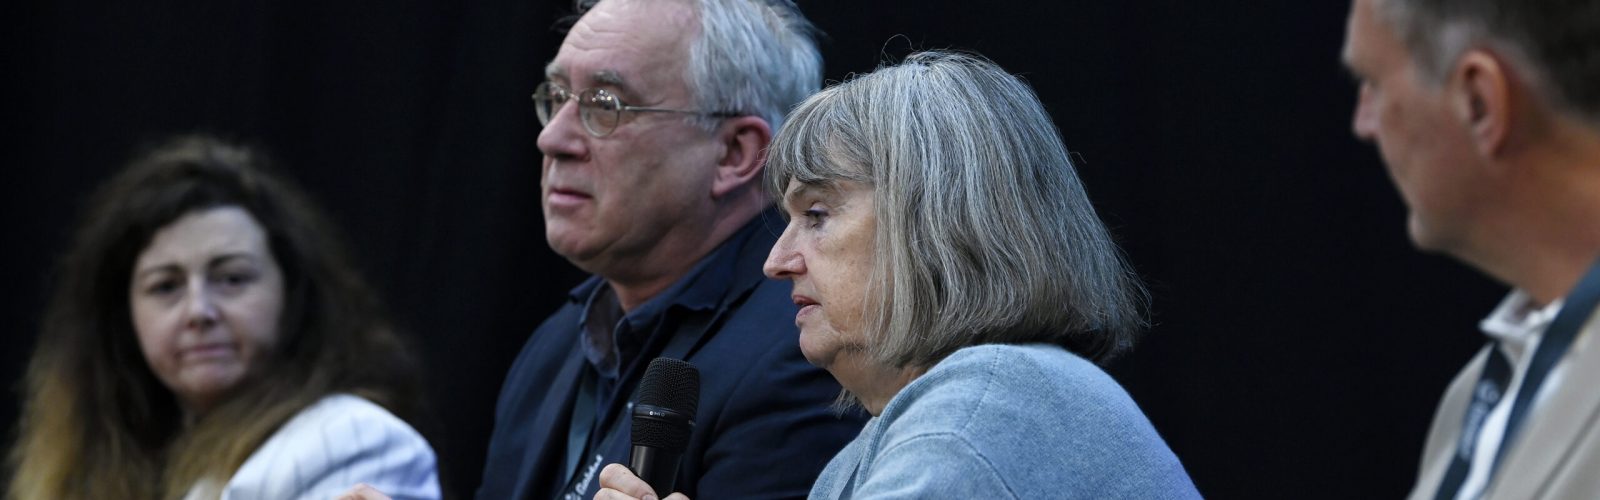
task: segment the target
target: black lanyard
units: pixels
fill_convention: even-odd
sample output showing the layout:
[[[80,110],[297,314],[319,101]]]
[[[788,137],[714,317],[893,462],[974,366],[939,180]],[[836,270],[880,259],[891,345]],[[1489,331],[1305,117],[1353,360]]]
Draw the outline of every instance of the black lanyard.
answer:
[[[564,466],[568,479],[557,492],[556,499],[581,498],[583,493],[578,490],[580,486],[585,487],[597,480],[598,466],[603,464],[591,463],[604,454],[599,448],[610,440],[611,434],[618,431],[620,426],[612,425],[617,412],[606,410],[603,417],[597,414],[597,410],[607,409],[610,396],[603,394],[598,385],[598,376],[590,366],[581,366],[580,370],[578,394],[574,403],[569,431],[567,435],[567,450]]]
[[[1567,351],[1600,302],[1600,262],[1596,262],[1588,271],[1580,282],[1566,298],[1561,310],[1545,333],[1531,360],[1510,411],[1503,435],[1490,469],[1491,476],[1516,436],[1520,426],[1542,384]],[[1436,500],[1452,499],[1456,496],[1469,471],[1477,440],[1488,412],[1498,403],[1504,387],[1508,386],[1511,368],[1496,342],[1490,342],[1488,357],[1483,373],[1473,393],[1473,400],[1466,413],[1457,452],[1435,496]]]
[[[567,472],[568,481],[560,493],[571,492],[581,475],[581,470],[594,438],[592,431],[595,426],[595,409],[599,406],[597,385],[592,366],[580,366],[579,389],[570,418],[570,427],[567,437],[567,449],[563,471]]]
[[[1498,342],[1490,342],[1487,357],[1482,374],[1472,393],[1473,398],[1465,414],[1461,433],[1458,437],[1456,451],[1442,482],[1436,493],[1435,500],[1446,500],[1455,498],[1470,471],[1473,459],[1487,416],[1499,403],[1510,381],[1512,369],[1506,355],[1500,350]],[[1502,440],[1502,445],[1508,441],[1510,426]]]
[[[618,407],[620,403],[633,401],[637,386],[631,389],[627,398],[619,401],[612,395],[602,393],[598,385],[598,376],[586,361],[580,361],[579,387],[572,413],[567,438],[567,455],[564,462],[568,480],[556,494],[558,500],[574,494],[579,486],[597,480],[597,469],[593,475],[588,474],[590,466],[603,464],[588,463],[602,454],[598,449],[611,440],[611,434],[622,430],[622,425],[614,424],[623,412]],[[726,308],[696,314],[686,314],[670,334],[652,333],[632,365],[621,372],[616,384],[624,388],[630,381],[636,383],[647,361],[657,355],[677,359],[686,359],[701,346],[707,337],[706,333],[724,317]],[[602,411],[597,418],[596,410]]]

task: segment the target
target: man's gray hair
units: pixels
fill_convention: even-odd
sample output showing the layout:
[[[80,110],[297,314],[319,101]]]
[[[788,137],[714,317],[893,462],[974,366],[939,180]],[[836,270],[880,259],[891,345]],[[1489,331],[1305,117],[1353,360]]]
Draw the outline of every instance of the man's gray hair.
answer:
[[[681,0],[694,7],[700,24],[700,34],[690,43],[685,79],[694,96],[696,109],[707,112],[726,112],[755,115],[765,119],[774,131],[779,129],[788,110],[821,87],[822,61],[815,42],[816,29],[791,0]],[[575,5],[580,13],[592,8],[599,0],[578,0]],[[701,117],[696,119],[701,126],[711,130],[718,123],[715,118]]]
[[[763,117],[774,131],[779,129],[788,110],[819,89],[821,84],[822,62],[814,40],[815,29],[790,0],[697,0],[702,33],[691,45],[688,69],[688,80],[700,108],[710,111],[748,113]]]
[[[1397,32],[1410,50],[1425,78],[1436,83],[1443,81],[1459,56],[1473,46],[1488,46],[1507,57],[1535,87],[1551,106],[1567,109],[1594,126],[1600,126],[1600,0],[1377,0],[1378,10]]]
[[[929,367],[961,347],[992,343],[1053,343],[1101,364],[1129,347],[1146,322],[1147,295],[1091,206],[1057,130],[1031,88],[993,63],[975,55],[936,51],[914,54],[898,65],[883,67],[825,90],[797,106],[769,149],[767,189],[780,194],[791,181],[824,187],[851,180],[873,188],[876,221],[874,267],[867,284],[866,349],[876,361],[892,367]]]

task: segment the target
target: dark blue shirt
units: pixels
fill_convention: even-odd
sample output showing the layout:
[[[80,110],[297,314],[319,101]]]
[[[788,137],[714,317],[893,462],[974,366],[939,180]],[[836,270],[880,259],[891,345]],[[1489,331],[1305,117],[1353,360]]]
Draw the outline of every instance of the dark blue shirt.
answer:
[[[863,419],[858,413],[838,418],[829,407],[841,389],[828,373],[810,365],[799,351],[789,284],[765,279],[760,268],[782,227],[776,214],[769,210],[746,225],[702,260],[684,278],[616,322],[612,346],[595,346],[584,330],[594,302],[605,294],[603,279],[592,277],[572,291],[566,304],[538,328],[518,356],[501,390],[483,481],[476,497],[481,500],[558,498],[570,493],[587,500],[598,490],[598,470],[608,463],[626,463],[631,449],[629,408],[638,381],[650,359],[661,356],[687,360],[699,369],[702,386],[694,433],[679,468],[676,489],[695,498],[803,498],[827,461],[859,432]],[[582,377],[591,377],[593,392],[580,398]],[[604,362],[606,348],[616,355],[614,367]],[[574,416],[592,418],[591,425],[573,424]],[[569,457],[569,450],[583,450],[580,457]]]

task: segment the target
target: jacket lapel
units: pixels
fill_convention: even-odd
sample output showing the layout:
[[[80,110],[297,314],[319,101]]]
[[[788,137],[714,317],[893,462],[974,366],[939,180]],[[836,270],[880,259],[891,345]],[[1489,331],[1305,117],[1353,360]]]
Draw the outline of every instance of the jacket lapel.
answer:
[[[1592,384],[1600,378],[1600,318],[1597,314],[1589,322],[1574,343],[1558,368],[1561,379],[1559,385],[1548,388],[1535,398],[1536,411],[1526,417],[1516,443],[1512,443],[1501,463],[1486,497],[1503,498],[1532,498],[1544,492],[1571,463],[1584,446],[1594,446],[1595,436],[1585,437],[1600,415],[1600,391]]]

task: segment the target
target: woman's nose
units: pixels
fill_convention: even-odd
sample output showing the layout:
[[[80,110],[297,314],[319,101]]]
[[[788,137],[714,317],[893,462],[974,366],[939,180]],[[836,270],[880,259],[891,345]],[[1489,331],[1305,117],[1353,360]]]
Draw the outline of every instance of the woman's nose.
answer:
[[[218,320],[218,310],[215,301],[203,286],[191,287],[187,303],[185,323],[188,327],[198,329],[205,329],[215,324]]]
[[[800,253],[794,249],[792,231],[787,229],[774,245],[763,267],[764,272],[769,278],[778,279],[786,279],[806,272],[804,260]]]

